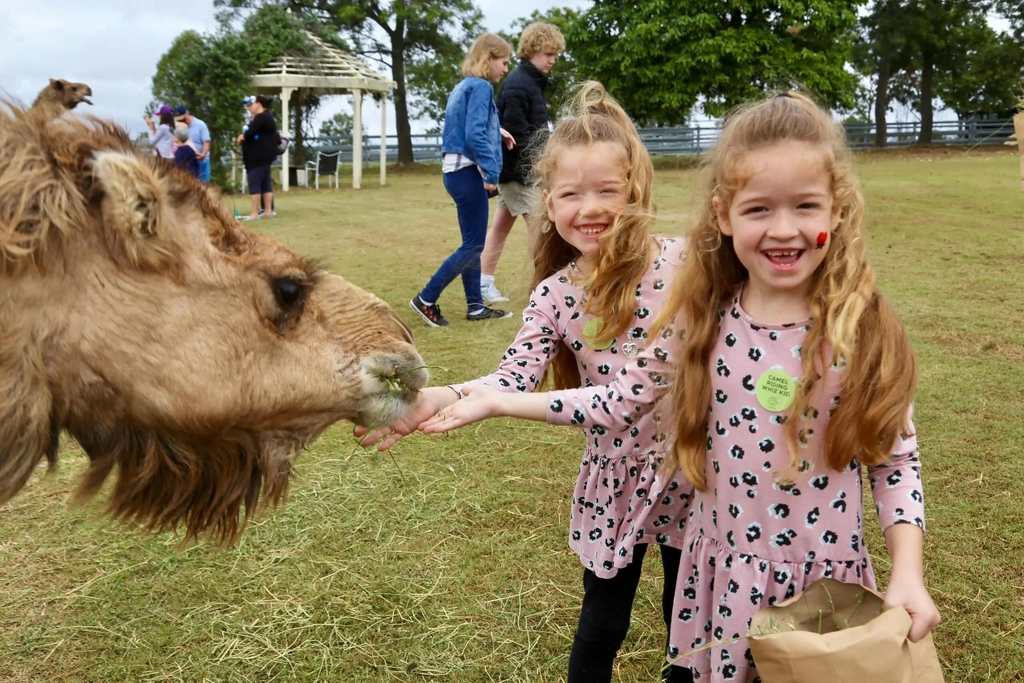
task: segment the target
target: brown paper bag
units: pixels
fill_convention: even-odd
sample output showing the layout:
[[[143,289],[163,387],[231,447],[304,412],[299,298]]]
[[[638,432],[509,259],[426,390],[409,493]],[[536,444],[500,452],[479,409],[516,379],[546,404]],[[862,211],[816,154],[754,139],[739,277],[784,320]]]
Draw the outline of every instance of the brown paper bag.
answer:
[[[1013,116],[1013,121],[1015,136],[1018,146],[1020,157],[1021,176],[1022,190],[1024,190],[1024,112],[1019,112]]]
[[[762,683],[943,683],[943,677],[931,635],[914,644],[906,638],[911,624],[911,617],[902,607],[883,611],[883,596],[872,590],[826,578],[814,582],[798,595],[777,605],[763,608],[752,617],[749,633],[750,648]]]

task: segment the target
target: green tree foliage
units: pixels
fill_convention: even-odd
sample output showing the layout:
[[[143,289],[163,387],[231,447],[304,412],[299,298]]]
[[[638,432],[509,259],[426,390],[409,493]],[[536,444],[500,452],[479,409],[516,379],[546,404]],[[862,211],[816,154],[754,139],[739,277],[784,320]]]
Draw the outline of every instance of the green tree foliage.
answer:
[[[182,32],[158,62],[151,86],[155,100],[173,105],[184,104],[192,113],[206,122],[210,129],[212,141],[211,170],[214,182],[225,186],[228,176],[228,167],[222,161],[231,149],[237,149],[236,140],[246,121],[246,112],[241,100],[252,91],[248,75],[282,53],[308,51],[298,25],[280,7],[266,6],[251,14],[238,29],[234,28],[229,15],[221,15],[218,33],[211,35],[200,35],[193,31]],[[282,112],[276,112],[279,121]]]
[[[875,0],[862,20],[862,37],[854,52],[854,61],[863,74],[873,79],[877,146],[885,146],[887,132],[885,116],[892,101],[918,109],[921,122],[920,144],[932,142],[935,100],[939,99],[962,118],[981,113],[1009,113],[1014,100],[1014,91],[1020,79],[1024,62],[1019,44],[1008,35],[1001,35],[991,28],[988,15],[994,4],[986,0]]]
[[[338,112],[331,118],[321,123],[319,135],[325,137],[350,138],[353,135],[354,123],[353,115],[346,112]]]
[[[1024,50],[1018,40],[1011,35],[995,31],[982,15],[974,15],[970,23],[964,26],[956,52],[961,58],[954,61],[954,67],[937,75],[936,82],[936,93],[943,103],[961,119],[979,115],[995,115],[1009,118],[1016,112],[1016,103],[1021,97],[1021,79],[1024,72]]]
[[[705,113],[718,116],[730,107],[771,89],[798,87],[812,92],[823,104],[848,109],[854,108],[858,76],[844,68],[855,36],[856,8],[863,0],[689,0],[685,2],[597,0],[573,23],[566,37],[581,76],[600,79],[638,121],[645,123],[682,124],[694,106],[702,100]]]
[[[461,77],[459,67],[467,47],[478,34],[483,32],[480,11],[471,0],[215,0],[215,6],[252,7],[273,4],[289,8],[296,14],[329,27],[350,40],[357,54],[375,60],[390,72],[395,83],[394,101],[398,139],[398,162],[413,162],[410,115],[442,117],[448,94]]]
[[[931,144],[934,118],[934,100],[937,94],[937,80],[944,76],[955,78],[960,77],[973,28],[985,23],[989,3],[977,0],[912,0],[903,15],[904,30],[910,37],[909,44],[917,78],[916,95],[911,103],[918,108],[921,123],[920,144]]]
[[[887,114],[893,110],[892,103],[897,102],[905,104],[913,100],[916,85],[909,76],[915,63],[914,55],[913,38],[904,28],[908,20],[909,4],[906,0],[875,0],[868,12],[860,18],[860,34],[853,47],[852,54],[852,63],[871,84],[870,90],[865,88],[860,99],[869,101],[864,109],[873,109],[876,133],[875,147],[884,147],[888,143]]]
[[[566,49],[559,57],[549,75],[549,84],[545,92],[545,98],[548,104],[549,116],[553,120],[566,113],[565,108],[571,95],[572,88],[579,80],[577,75],[578,67],[572,51],[572,45],[567,42]],[[518,37],[528,24],[538,21],[546,22],[558,27],[564,35],[570,30],[570,26],[579,21],[580,13],[572,8],[553,8],[543,12],[535,9],[529,16],[515,20],[508,31],[499,31],[499,35],[506,39],[514,48],[518,50]],[[510,70],[518,59],[514,58]]]

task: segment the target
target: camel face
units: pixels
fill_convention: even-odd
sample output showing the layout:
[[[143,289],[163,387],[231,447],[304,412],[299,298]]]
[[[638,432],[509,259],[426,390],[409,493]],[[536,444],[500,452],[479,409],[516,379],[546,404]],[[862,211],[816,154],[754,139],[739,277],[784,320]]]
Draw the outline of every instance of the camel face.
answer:
[[[0,457],[0,505],[20,490],[44,455],[55,464],[59,434],[67,431],[79,441],[91,461],[79,493],[88,497],[114,474],[109,512],[157,530],[185,524],[189,536],[209,528],[223,540],[232,537],[263,501],[277,501],[286,490],[295,453],[335,422],[346,419],[361,425],[386,424],[405,414],[428,377],[409,330],[386,303],[294,253],[281,242],[243,229],[208,188],[156,157],[137,155],[123,130],[95,120],[46,120],[12,107],[11,113],[0,111],[0,153],[12,162],[0,171],[0,388]]]
[[[92,105],[92,101],[88,99],[92,94],[91,88],[87,84],[64,81],[63,79],[51,79],[51,86],[62,95],[61,100],[66,109],[70,110],[75,108],[80,103]]]
[[[40,91],[33,105],[36,108],[45,108],[54,116],[58,116],[64,112],[72,110],[80,103],[93,104],[89,98],[92,94],[91,88],[87,84],[67,81],[63,79],[50,79],[49,84]]]

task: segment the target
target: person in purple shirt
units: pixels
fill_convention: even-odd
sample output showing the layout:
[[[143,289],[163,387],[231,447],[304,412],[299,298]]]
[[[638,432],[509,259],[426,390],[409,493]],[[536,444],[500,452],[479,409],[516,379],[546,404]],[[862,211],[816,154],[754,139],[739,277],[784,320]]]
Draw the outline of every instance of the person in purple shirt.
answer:
[[[145,121],[150,131],[149,141],[153,147],[154,155],[167,159],[173,158],[172,146],[173,132],[175,123],[173,110],[168,105],[164,105],[155,113],[159,118],[159,124],[155,123],[152,117],[146,117]]]

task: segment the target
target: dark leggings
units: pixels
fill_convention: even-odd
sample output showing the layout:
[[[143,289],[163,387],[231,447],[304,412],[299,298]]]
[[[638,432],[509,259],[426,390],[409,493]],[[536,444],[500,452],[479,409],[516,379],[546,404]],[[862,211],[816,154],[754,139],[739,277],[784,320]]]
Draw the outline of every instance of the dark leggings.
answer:
[[[608,579],[599,578],[590,570],[583,570],[584,595],[582,608],[569,660],[568,683],[603,683],[611,681],[613,662],[628,632],[632,610],[647,545],[636,545],[632,562]],[[681,551],[667,546],[660,546],[665,579],[662,600],[663,616],[667,630],[670,623]],[[671,683],[692,683],[693,679],[689,669],[673,666],[665,679]]]

